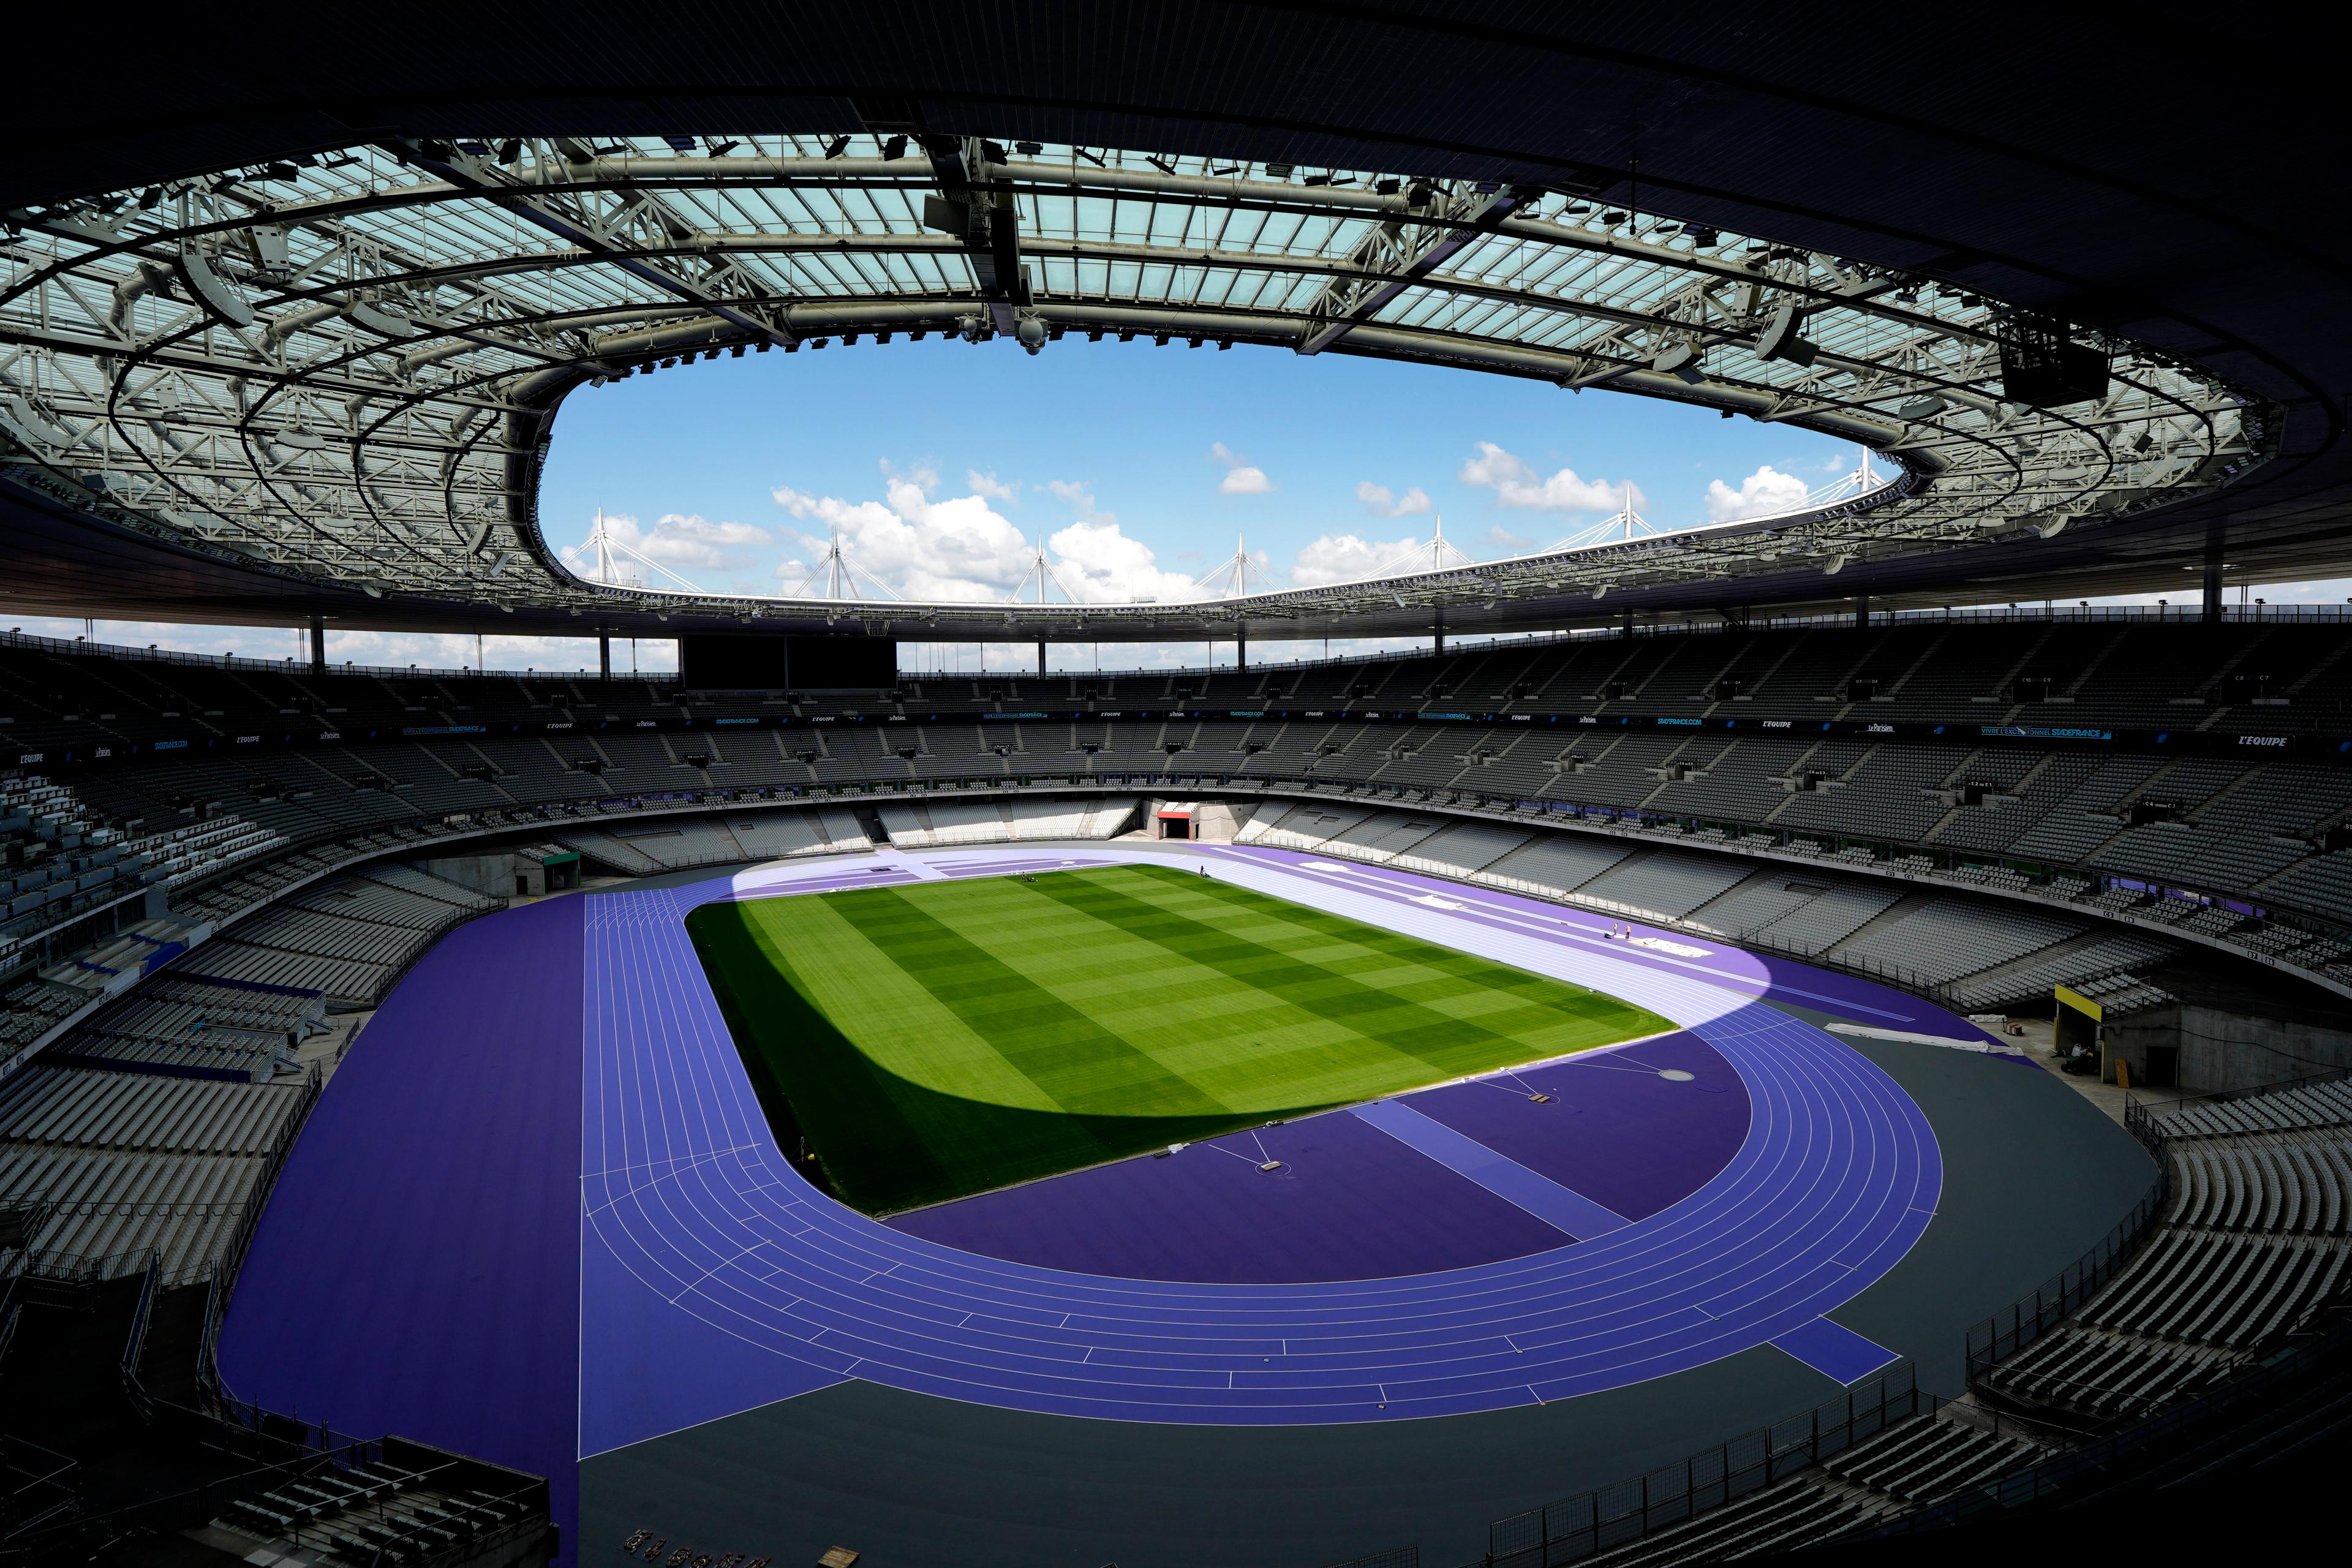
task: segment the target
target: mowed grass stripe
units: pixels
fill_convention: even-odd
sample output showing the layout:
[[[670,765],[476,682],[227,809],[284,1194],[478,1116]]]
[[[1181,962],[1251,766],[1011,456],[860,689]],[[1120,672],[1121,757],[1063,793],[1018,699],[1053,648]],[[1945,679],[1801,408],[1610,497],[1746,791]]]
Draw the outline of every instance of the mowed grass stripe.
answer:
[[[1190,902],[1208,914],[1232,909],[1234,900],[1181,883],[1181,896],[1139,897],[1082,874],[1052,881],[1050,896],[1129,934],[1143,937],[1181,958],[1251,984],[1301,1010],[1344,1026],[1359,1036],[1415,1058],[1439,1077],[1494,1061],[1497,1049],[1517,1037],[1589,1022],[1560,1011],[1556,998],[1567,989],[1559,984],[1403,938],[1385,954],[1372,953],[1345,928],[1370,930],[1336,916],[1320,921],[1288,915],[1287,923],[1323,939],[1340,955],[1317,963],[1244,935],[1235,927],[1190,913],[1181,905]],[[1397,978],[1391,985],[1374,983],[1373,957],[1385,957]],[[1593,1043],[1593,1034],[1574,1026],[1580,1044]],[[1197,887],[1223,888],[1210,879],[1200,879]]]
[[[845,1201],[871,1214],[887,1214],[1111,1160],[1155,1144],[1211,1136],[1235,1124],[1230,1112],[1202,1118],[1095,1117],[961,1098],[900,1077],[870,1057],[814,1000],[817,990],[775,943],[775,923],[759,919],[755,904],[713,903],[690,913],[687,923],[780,1149],[795,1158],[804,1139],[815,1160],[801,1165]],[[868,975],[914,984],[877,954]],[[796,910],[792,931],[804,930],[805,910]],[[771,901],[805,906],[820,900],[802,898]]]
[[[993,1047],[1001,1056],[1068,1111],[1133,1115],[1196,1115],[1226,1112],[1231,1109],[1160,1065],[1156,1059],[926,911],[897,889],[849,901],[842,913],[872,945]]]
[[[1663,1030],[1665,1021],[1616,999],[1170,867],[1132,866],[704,906],[688,921],[781,1142],[792,1149],[803,1131],[837,1193],[869,1212],[891,1212],[1254,1123]]]
[[[1173,952],[1167,946],[1055,898],[1066,879],[1056,876],[1032,885],[1005,878],[969,910],[995,934],[990,944],[1007,964],[1199,1089],[1207,1100],[1238,1110],[1293,1109],[1312,1100],[1318,1080],[1338,1070],[1355,1070],[1370,1084],[1420,1078],[1427,1064],[1335,1016],[1297,1005],[1243,977]]]
[[[870,1053],[886,1071],[900,1071],[945,1094],[1051,1112],[1067,1111],[1068,1108],[1021,1071],[990,1039],[970,1027],[962,1016],[872,942],[843,908],[820,898],[802,900],[788,929],[774,922],[756,921],[751,928],[770,963],[830,1017],[856,1019],[862,1039],[905,1042],[920,1049],[919,1071],[888,1053]]]

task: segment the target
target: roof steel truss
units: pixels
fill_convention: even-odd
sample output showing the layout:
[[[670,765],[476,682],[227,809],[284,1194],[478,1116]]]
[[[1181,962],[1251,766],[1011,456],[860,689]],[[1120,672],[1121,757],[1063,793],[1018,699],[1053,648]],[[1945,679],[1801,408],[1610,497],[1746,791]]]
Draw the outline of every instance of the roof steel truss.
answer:
[[[1366,582],[1190,605],[1071,605],[1072,635],[1211,616],[1325,622],[1377,608],[1496,602],[1714,580],[2098,522],[2221,485],[2269,454],[2273,416],[2200,369],[2118,340],[2105,396],[2053,411],[2002,399],[2000,302],[1832,257],[1598,205],[1576,194],[1088,149],[856,138],[396,142],[9,217],[0,282],[0,437],[53,486],[142,527],[263,567],[386,594],[539,607],[781,613],[779,601],[683,596],[597,584],[571,574],[540,534],[533,503],[553,410],[572,389],[698,357],[929,331],[1039,344],[1074,331],[1376,355],[1677,399],[1857,440],[1897,464],[1894,482],[1829,509]],[[927,636],[982,635],[1003,608],[893,604],[877,616],[920,616]]]

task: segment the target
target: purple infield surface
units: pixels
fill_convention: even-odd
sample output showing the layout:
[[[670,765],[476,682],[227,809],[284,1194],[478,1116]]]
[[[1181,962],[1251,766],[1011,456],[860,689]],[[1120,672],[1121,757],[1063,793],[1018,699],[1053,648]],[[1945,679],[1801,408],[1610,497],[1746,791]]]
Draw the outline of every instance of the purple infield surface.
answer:
[[[1360,1118],[1327,1114],[1195,1145],[1167,1160],[1145,1156],[934,1206],[891,1219],[897,1229],[971,1252],[1055,1268],[1157,1279],[1276,1282],[1417,1273],[1526,1255],[1592,1232],[1546,1223],[1516,1201],[1391,1135],[1367,1137]],[[1397,1101],[1617,1217],[1643,1219],[1695,1192],[1730,1161],[1749,1129],[1747,1089],[1719,1054],[1689,1034],[1680,1033],[1542,1066],[1417,1092]],[[1284,1162],[1286,1185],[1272,1186],[1255,1166],[1266,1155]],[[1667,1079],[1661,1070],[1690,1073],[1689,1080]]]
[[[1197,1143],[1167,1159],[1144,1156],[906,1214],[889,1222],[900,1231],[960,1249],[1050,1268],[1144,1279],[1275,1283],[1399,1276],[1461,1267],[1542,1251],[1562,1244],[1559,1230],[1351,1116],[1321,1115]],[[1257,1168],[1268,1157],[1282,1163],[1276,1173]]]
[[[698,902],[1062,865],[1036,850],[771,868],[696,885],[562,900],[461,927],[400,984],[333,1080],[261,1226],[227,1322],[222,1363],[236,1393],[355,1432],[397,1431],[550,1474],[568,1496],[572,1459],[850,1378],[1021,1410],[1157,1422],[1249,1425],[1374,1421],[1503,1408],[1618,1387],[1770,1343],[1841,1382],[1887,1354],[1822,1318],[1885,1273],[1925,1229],[1941,1187],[1941,1162],[1923,1115],[1886,1074],[1832,1036],[1750,999],[1787,987],[1808,1005],[1910,1032],[1963,1037],[1964,1025],[1897,993],[1698,942],[1699,955],[1607,940],[1605,920],[1478,889],[1307,857],[1220,848],[1202,858],[1220,877],[1625,996],[1676,1022],[1676,1034],[1125,1162],[877,1223],[812,1191],[775,1148],[681,922]],[[1143,857],[1106,847],[1066,858],[1101,865]]]

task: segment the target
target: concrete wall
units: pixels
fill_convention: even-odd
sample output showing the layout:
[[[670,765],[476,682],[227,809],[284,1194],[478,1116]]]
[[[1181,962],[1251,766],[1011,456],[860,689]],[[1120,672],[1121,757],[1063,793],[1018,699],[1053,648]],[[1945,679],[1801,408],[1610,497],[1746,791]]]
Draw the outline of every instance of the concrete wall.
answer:
[[[1234,803],[1211,801],[1200,803],[1195,808],[1192,818],[1192,834],[1196,840],[1230,843],[1255,810],[1255,803]]]
[[[478,892],[502,898],[512,897],[516,891],[515,878],[518,873],[518,857],[511,852],[498,852],[430,859],[421,862],[422,868],[433,875]],[[533,879],[532,893],[544,893],[541,870],[535,860],[523,862],[520,869]]]
[[[2333,1068],[2352,1067],[2352,1028],[2268,1018],[2185,1003],[2137,1013],[2105,1027],[2108,1077],[2118,1060],[2128,1063],[2135,1084],[2146,1081],[2147,1047],[2171,1046],[2179,1049],[2179,1079],[2182,1088],[2208,1093],[2251,1088]]]

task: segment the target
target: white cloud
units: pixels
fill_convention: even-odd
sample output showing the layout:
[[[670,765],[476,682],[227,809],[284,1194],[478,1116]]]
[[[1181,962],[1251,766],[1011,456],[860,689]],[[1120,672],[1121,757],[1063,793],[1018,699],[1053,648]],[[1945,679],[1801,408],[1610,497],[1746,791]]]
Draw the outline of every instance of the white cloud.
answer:
[[[697,514],[667,513],[648,531],[633,515],[607,514],[604,520],[607,532],[619,542],[632,546],[646,557],[667,566],[712,570],[740,570],[751,563],[740,552],[746,548],[771,543],[773,538],[766,529],[740,521],[711,521]]]
[[[1072,506],[1081,519],[1096,521],[1117,522],[1116,514],[1100,510],[1090,488],[1083,481],[1054,479],[1045,482],[1044,488],[1050,493]]]
[[[1351,533],[1324,534],[1299,550],[1290,575],[1298,587],[1316,587],[1362,578],[1423,542],[1411,538],[1389,542],[1368,541]]]
[[[772,492],[775,501],[797,521],[818,523],[839,535],[845,552],[856,565],[910,598],[942,601],[978,601],[1004,596],[1020,580],[1031,552],[1020,531],[977,494],[936,502],[927,495],[920,473],[887,476],[885,501],[853,501],[779,486]],[[826,546],[824,533],[803,533],[803,548],[821,553]]]
[[[984,473],[975,469],[967,469],[966,478],[967,486],[972,493],[1010,505],[1018,504],[1019,482],[1000,482],[993,470]]]
[[[1356,499],[1368,509],[1380,515],[1391,518],[1428,513],[1433,509],[1431,498],[1419,487],[1409,488],[1400,499],[1387,488],[1370,481],[1360,481],[1355,488]]]
[[[1218,487],[1221,494],[1249,495],[1270,493],[1276,488],[1262,468],[1251,465],[1220,441],[1213,444],[1210,456],[1229,469]]]
[[[399,668],[414,663],[421,668],[468,668],[476,665],[476,639],[465,634],[415,634],[330,630],[327,653],[331,663],[377,664]],[[486,668],[567,672],[596,669],[599,654],[593,638],[523,636],[484,636],[479,655]],[[675,643],[667,639],[638,643],[636,667],[640,671],[675,669]],[[614,654],[616,670],[630,668],[626,639],[615,637]]]
[[[1122,533],[1117,515],[1101,508],[1089,486],[1076,480],[1048,480],[1044,489],[1073,508],[1076,521],[1048,538],[1061,579],[1080,599],[1089,603],[1181,602],[1193,597],[1191,576],[1158,568],[1154,552],[1145,543]]]
[[[1495,489],[1500,504],[1510,508],[1562,511],[1613,511],[1639,497],[1631,486],[1613,486],[1603,480],[1586,480],[1566,467],[1548,478],[1540,478],[1527,463],[1493,442],[1478,442],[1478,454],[1465,462],[1458,476],[1465,484]]]
[[[773,499],[793,518],[839,533],[845,552],[854,563],[910,599],[946,602],[982,602],[1008,597],[1030,571],[1036,545],[978,492],[936,500],[927,492],[938,478],[921,468],[903,475],[886,469],[885,500],[856,501],[777,486]],[[1149,545],[1123,534],[1116,515],[1099,509],[1089,488],[1080,481],[1048,480],[1042,488],[1074,507],[1077,519],[1045,542],[1060,579],[1077,598],[1089,603],[1129,602],[1149,597],[1165,602],[1189,596],[1190,578],[1159,569]],[[825,536],[810,531],[800,535],[803,550],[823,552]],[[788,585],[803,577],[806,568],[787,564],[777,571]]]
[[[1192,578],[1157,568],[1153,552],[1140,541],[1124,535],[1116,520],[1090,521],[1083,518],[1050,536],[1048,543],[1056,557],[1056,568],[1063,583],[1086,603],[1180,602],[1192,597]]]
[[[1767,464],[1744,479],[1736,491],[1720,479],[1710,481],[1705,499],[1709,521],[1719,522],[1786,511],[1801,505],[1809,489],[1802,479],[1776,469]]]
[[[1498,523],[1489,527],[1487,537],[1492,543],[1507,548],[1524,548],[1532,542],[1528,538],[1515,533],[1506,529]]]
[[[2336,578],[2252,584],[2245,598],[2250,609],[2256,598],[2272,605],[2312,605],[2334,606],[2352,604],[2352,579]],[[2195,575],[2183,573],[2182,586],[2176,591],[2092,597],[2086,602],[2093,606],[2127,605],[2154,605],[2162,601],[2175,607],[2201,604],[2201,584]],[[2233,608],[2240,604],[2240,586],[2233,584],[2225,586],[2224,604]],[[2063,607],[2084,601],[2062,598],[2056,602]],[[2042,601],[2018,601],[2021,604],[2038,605]]]
[[[288,661],[307,669],[310,651],[307,628],[100,620],[95,628],[95,644],[100,647],[161,648],[177,652],[218,655],[270,662]],[[330,627],[325,637],[330,665],[429,669],[470,668],[476,667],[478,644],[472,633],[404,633]],[[574,671],[597,668],[597,650],[593,637],[492,635],[480,638],[479,654],[488,669]],[[29,616],[12,626],[26,633],[70,641],[84,635],[81,621]],[[668,670],[676,668],[674,641],[645,639],[638,644],[638,669]],[[624,638],[614,638],[616,667],[628,668]]]

